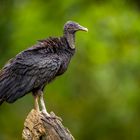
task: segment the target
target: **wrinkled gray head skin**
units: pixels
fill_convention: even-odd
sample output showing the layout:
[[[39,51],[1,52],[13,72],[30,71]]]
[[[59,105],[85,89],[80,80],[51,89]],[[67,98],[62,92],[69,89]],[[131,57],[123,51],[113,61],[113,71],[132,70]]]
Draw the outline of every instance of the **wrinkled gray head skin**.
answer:
[[[86,31],[87,33],[88,29],[75,22],[71,21],[69,21],[65,23],[64,27],[64,31],[66,34],[66,32],[74,34],[72,33],[75,33],[77,31]]]
[[[88,29],[75,22],[71,21],[69,21],[65,23],[64,28],[64,36],[67,40],[70,48],[73,49],[75,49],[75,33],[78,31],[86,31],[87,33]]]

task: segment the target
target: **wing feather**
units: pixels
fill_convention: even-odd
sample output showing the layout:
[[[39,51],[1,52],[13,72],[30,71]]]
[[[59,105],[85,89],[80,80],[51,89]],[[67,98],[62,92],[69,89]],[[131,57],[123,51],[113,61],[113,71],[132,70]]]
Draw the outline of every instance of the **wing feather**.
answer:
[[[18,99],[19,98],[30,92],[35,88],[41,87],[42,85],[51,81],[55,76],[55,75],[59,69],[61,64],[61,62],[59,58],[56,54],[51,54],[43,55],[39,52],[38,51],[34,51],[34,49],[29,49],[19,54],[12,60],[7,64],[5,66],[0,73],[0,104],[4,101],[10,102],[11,103]]]

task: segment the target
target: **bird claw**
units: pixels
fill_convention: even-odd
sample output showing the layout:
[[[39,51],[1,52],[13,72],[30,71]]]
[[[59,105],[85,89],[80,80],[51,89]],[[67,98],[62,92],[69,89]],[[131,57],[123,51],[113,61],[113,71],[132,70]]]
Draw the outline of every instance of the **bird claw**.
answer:
[[[62,121],[62,119],[61,118],[57,116],[52,112],[50,114],[46,111],[43,111],[42,109],[42,115],[46,117],[45,118],[53,120],[57,120]]]
[[[51,117],[49,113],[45,110],[42,110],[42,114],[43,114],[48,117]]]
[[[53,119],[57,120],[62,121],[62,118],[61,118],[57,116],[52,112],[50,114],[52,119]]]
[[[50,118],[57,120],[58,120],[62,122],[62,118],[57,116],[53,117]]]

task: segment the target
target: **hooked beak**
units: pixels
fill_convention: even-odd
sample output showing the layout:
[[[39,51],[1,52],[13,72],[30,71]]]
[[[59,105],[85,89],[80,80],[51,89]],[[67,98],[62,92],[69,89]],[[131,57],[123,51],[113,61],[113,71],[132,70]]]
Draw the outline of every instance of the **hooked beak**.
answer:
[[[88,29],[80,25],[78,26],[78,30],[79,30],[83,31],[88,32]]]

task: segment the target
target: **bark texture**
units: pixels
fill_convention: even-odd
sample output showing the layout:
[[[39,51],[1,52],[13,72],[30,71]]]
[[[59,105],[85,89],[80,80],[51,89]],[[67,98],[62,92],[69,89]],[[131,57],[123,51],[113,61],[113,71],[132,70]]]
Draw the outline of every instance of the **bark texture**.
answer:
[[[57,117],[53,112],[50,113],[50,117],[48,117],[45,113],[39,112],[33,109],[28,115],[24,123],[24,128],[22,134],[22,139],[25,140],[74,140],[74,138],[71,134],[69,130],[63,126],[61,122],[62,122],[61,118]]]

